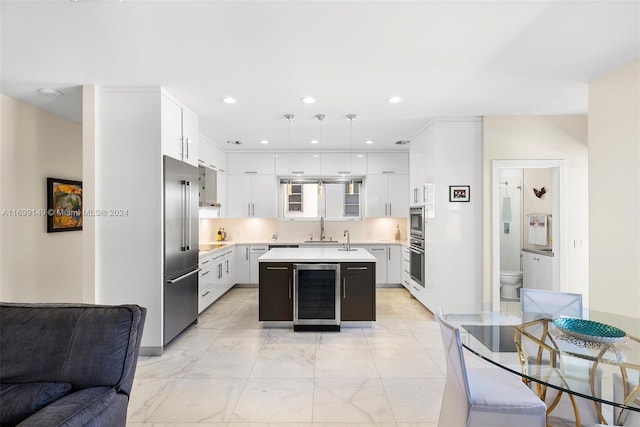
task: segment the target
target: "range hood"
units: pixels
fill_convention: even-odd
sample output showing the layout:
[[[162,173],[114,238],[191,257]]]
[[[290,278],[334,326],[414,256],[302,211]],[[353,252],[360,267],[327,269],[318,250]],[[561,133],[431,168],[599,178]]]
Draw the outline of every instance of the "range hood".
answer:
[[[220,207],[221,205],[217,199],[217,172],[213,169],[201,166],[199,166],[199,175],[200,195],[199,206],[204,207],[210,206],[213,207]]]

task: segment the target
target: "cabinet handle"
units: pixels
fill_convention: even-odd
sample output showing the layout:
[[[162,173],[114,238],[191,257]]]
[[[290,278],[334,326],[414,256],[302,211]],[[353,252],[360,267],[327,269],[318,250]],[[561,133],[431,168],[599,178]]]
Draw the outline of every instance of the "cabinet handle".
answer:
[[[369,268],[365,266],[366,267],[347,267],[347,270],[366,270]]]
[[[290,173],[295,174],[304,174],[304,171],[293,171]]]
[[[396,172],[394,171],[382,171],[383,174],[393,174]]]
[[[210,291],[206,291],[206,292],[202,294],[202,297],[204,297],[210,293]]]
[[[289,290],[289,299],[291,299],[292,295],[291,296],[292,292],[292,288],[291,277],[288,278]]]
[[[246,260],[249,260],[249,249],[248,247],[244,248],[246,249]]]
[[[338,171],[338,174],[349,174],[352,172],[348,171]]]
[[[267,267],[267,270],[288,270],[288,267]]]
[[[389,203],[389,216],[392,216],[392,205],[393,204]]]
[[[252,202],[251,207],[252,205],[252,211],[251,216],[255,216],[255,206]]]
[[[229,274],[229,260],[226,260],[226,273]]]
[[[205,261],[202,262],[203,265],[208,263],[212,260],[207,260]]]
[[[209,269],[208,271],[203,272],[202,275],[203,276],[204,276],[210,273]]]
[[[215,165],[211,164],[208,165],[213,169],[217,169]]]
[[[423,202],[427,202],[426,192],[426,188],[423,186],[422,190],[423,194]]]
[[[186,138],[186,157],[188,160],[189,156],[189,150],[190,138]]]
[[[391,258],[391,252],[389,247],[387,248],[388,254],[388,259],[390,262]]]
[[[388,203],[385,203],[385,216],[388,216],[387,210],[388,208]]]
[[[343,278],[343,299],[346,299],[346,278]]]
[[[248,174],[257,174],[257,171],[246,171],[243,173]]]

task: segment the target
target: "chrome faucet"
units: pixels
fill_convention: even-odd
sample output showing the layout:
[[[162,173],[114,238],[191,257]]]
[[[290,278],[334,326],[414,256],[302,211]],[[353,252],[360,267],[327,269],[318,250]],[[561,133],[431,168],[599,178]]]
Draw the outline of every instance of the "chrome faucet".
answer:
[[[320,240],[323,241],[325,240],[325,230],[324,223],[324,219],[321,215],[320,224],[321,228],[320,235]]]
[[[350,245],[350,234],[349,230],[345,230],[343,236],[346,236],[347,238],[347,245],[346,250],[349,251],[351,250]]]

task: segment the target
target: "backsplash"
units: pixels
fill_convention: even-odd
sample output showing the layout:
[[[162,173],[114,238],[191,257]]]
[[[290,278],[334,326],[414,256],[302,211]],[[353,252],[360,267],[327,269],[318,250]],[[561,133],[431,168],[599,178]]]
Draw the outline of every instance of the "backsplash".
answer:
[[[200,219],[199,228],[200,242],[216,241],[217,237],[217,232],[220,227],[224,227],[228,240],[245,241],[269,241],[274,234],[278,235],[278,241],[289,242],[301,242],[307,240],[312,236],[314,240],[320,240],[320,221],[283,221],[273,218],[268,219],[258,218],[236,219],[217,218],[213,219]],[[401,240],[406,240],[408,236],[408,218],[371,218],[358,221],[325,221],[325,240],[331,239],[341,242],[346,241],[343,230],[349,230],[352,241],[386,240],[395,241],[396,225],[400,226]]]

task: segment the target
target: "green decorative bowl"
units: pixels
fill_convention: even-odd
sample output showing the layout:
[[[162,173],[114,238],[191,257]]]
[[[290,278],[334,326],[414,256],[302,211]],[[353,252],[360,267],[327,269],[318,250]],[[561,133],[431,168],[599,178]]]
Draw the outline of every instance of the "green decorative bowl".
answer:
[[[561,317],[553,321],[555,326],[568,334],[586,342],[593,342],[607,344],[613,343],[626,338],[626,333],[618,328],[602,323],[585,319],[569,317]]]

